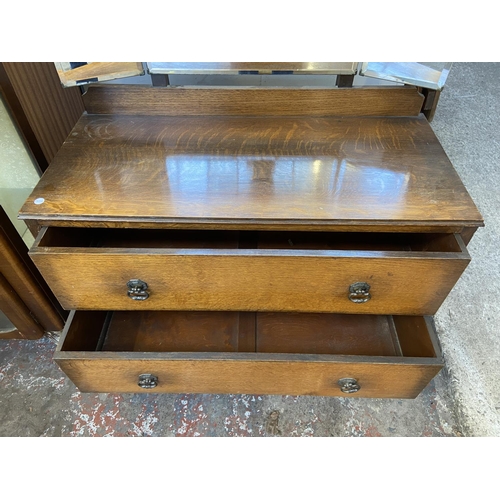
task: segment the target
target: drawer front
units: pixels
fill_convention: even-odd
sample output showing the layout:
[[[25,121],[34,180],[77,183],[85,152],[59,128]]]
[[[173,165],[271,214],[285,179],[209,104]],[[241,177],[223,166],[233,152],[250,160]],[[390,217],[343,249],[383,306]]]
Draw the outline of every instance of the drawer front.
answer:
[[[65,309],[160,310],[201,310],[331,312],[355,314],[407,314],[430,315],[435,313],[468,264],[469,256],[458,235],[446,235],[455,241],[454,251],[427,252],[336,250],[240,249],[142,249],[34,247],[30,255]]]
[[[134,313],[128,312],[79,311],[72,312],[53,358],[82,392],[135,392],[277,394],[362,397],[415,398],[442,368],[441,354],[429,319],[415,316],[374,316],[268,313],[250,313],[196,313],[152,311]]]
[[[72,354],[72,359],[61,359],[65,355],[59,354],[55,359],[61,368],[82,392],[131,392],[206,393],[300,395],[384,398],[416,398],[442,367],[436,363],[427,364],[415,358],[412,362],[403,363],[395,360],[352,361],[330,360],[326,361],[301,359],[296,355],[232,355],[232,359],[226,356],[222,359],[209,359],[217,356],[205,354],[198,357],[183,355],[189,359],[177,359],[181,356],[155,353],[136,355],[138,359],[133,359],[130,354],[118,353],[113,355],[97,354],[91,360],[83,355],[78,360],[76,354]],[[139,387],[139,376],[149,374],[158,378],[156,387],[148,389]],[[342,392],[338,380],[355,379],[360,389],[351,393]]]

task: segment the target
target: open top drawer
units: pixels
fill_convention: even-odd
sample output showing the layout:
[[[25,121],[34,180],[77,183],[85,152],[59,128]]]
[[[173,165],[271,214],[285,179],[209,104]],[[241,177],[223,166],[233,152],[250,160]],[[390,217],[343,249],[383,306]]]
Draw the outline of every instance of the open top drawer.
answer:
[[[146,311],[142,312],[72,312],[55,354],[54,359],[82,392],[143,392],[242,393],[406,398],[415,398],[443,366],[440,351],[430,318],[423,317],[285,313],[190,312]]]
[[[356,314],[407,314],[430,315],[435,313],[470,261],[470,257],[459,234],[253,231],[205,230],[99,229],[48,227],[42,229],[30,252],[32,258],[65,309],[88,310],[203,310],[325,312]]]

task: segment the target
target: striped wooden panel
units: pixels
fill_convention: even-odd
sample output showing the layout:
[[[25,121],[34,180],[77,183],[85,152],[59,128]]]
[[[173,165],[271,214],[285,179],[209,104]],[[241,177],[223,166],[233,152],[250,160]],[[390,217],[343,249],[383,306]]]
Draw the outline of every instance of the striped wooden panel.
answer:
[[[418,116],[421,110],[424,98],[415,87],[403,87],[319,88],[271,88],[261,87],[223,88],[217,87],[211,88],[183,87],[173,88],[151,87],[140,85],[96,85],[90,86],[84,97],[85,107],[89,114],[164,115],[168,116],[211,115],[266,116]]]
[[[48,163],[49,164],[82,114],[84,110],[80,88],[64,89],[61,85],[54,64],[49,62],[24,62],[22,63],[3,63],[3,67],[9,79],[11,85],[33,132]]]

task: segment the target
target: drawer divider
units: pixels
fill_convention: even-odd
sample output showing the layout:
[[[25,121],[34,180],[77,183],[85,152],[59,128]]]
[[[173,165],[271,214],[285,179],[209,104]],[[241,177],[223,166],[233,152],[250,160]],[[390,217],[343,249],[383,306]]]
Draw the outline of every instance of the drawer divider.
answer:
[[[240,312],[239,315],[238,352],[257,352],[257,316],[255,312]]]
[[[106,316],[96,347],[95,351],[97,352],[102,351],[103,346],[106,339],[111,321],[114,314],[114,312],[113,311],[109,311]]]
[[[388,322],[390,333],[396,354],[396,356],[403,356],[403,352],[400,344],[393,316],[389,314],[388,318]]]

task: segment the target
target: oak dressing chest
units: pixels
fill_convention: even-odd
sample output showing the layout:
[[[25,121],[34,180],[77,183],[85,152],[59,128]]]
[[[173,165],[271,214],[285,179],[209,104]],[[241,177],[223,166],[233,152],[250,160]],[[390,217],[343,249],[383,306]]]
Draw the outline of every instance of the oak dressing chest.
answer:
[[[86,110],[19,213],[38,234],[29,254],[64,308],[72,311],[53,358],[81,391],[245,393],[404,398],[415,398],[443,366],[432,318],[470,261],[466,245],[483,220],[421,111],[423,98],[416,87],[313,89],[248,88],[159,88],[128,85],[94,85],[84,95]]]

